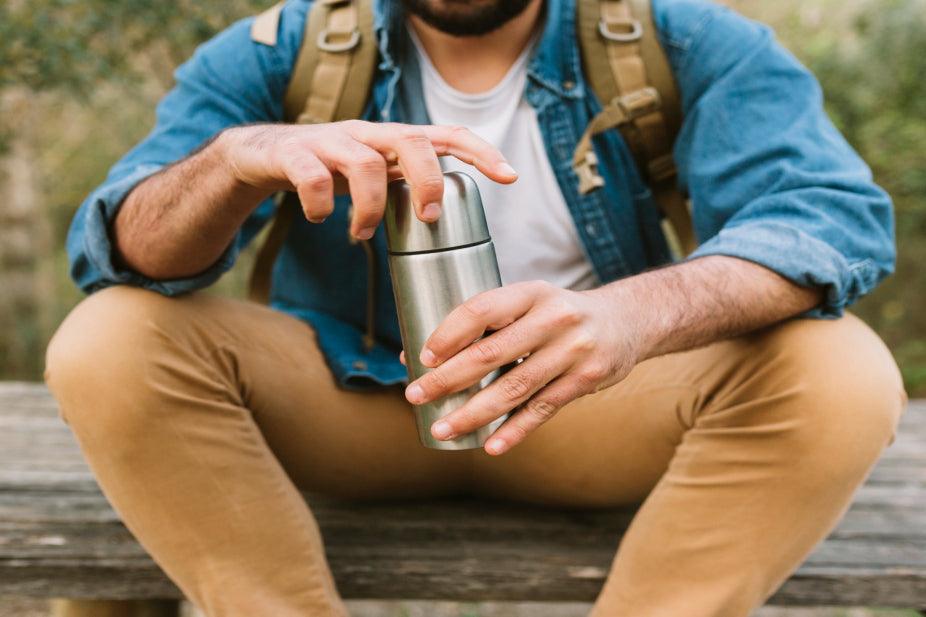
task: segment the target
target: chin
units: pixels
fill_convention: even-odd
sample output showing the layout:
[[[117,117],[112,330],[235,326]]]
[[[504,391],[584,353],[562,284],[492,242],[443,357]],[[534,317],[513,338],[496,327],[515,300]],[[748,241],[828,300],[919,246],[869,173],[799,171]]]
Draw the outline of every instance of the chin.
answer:
[[[433,27],[448,34],[456,36],[477,36],[487,34],[499,28],[523,12],[525,8],[535,0],[401,0],[407,11],[417,16]]]

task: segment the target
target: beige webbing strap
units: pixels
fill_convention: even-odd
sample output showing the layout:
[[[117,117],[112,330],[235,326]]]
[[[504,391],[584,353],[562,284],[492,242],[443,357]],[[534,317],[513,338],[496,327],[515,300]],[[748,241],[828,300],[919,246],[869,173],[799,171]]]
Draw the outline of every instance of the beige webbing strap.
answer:
[[[591,142],[592,136],[612,128],[620,129],[643,175],[652,187],[656,201],[678,238],[668,238],[670,245],[680,246],[685,253],[692,251],[696,245],[685,198],[675,188],[676,171],[671,152],[680,121],[680,106],[673,76],[657,39],[648,0],[628,0],[579,0],[579,32],[586,75],[605,108],[588,125],[574,153],[573,166],[579,179],[579,191],[584,194],[603,186]]]
[[[287,193],[279,193],[274,197],[277,205],[275,217],[268,233],[256,256],[250,275],[248,283],[248,299],[265,305],[269,302],[272,280],[272,273],[274,264],[296,217],[301,211],[298,205],[298,199],[294,205],[292,198],[287,198]]]
[[[373,28],[373,13],[371,0],[316,0],[307,19],[303,42],[284,101],[284,111],[287,122],[320,123],[358,118],[362,115],[369,92],[376,64],[377,51]]]
[[[597,172],[597,161],[591,141],[594,136],[613,128],[626,126],[640,116],[650,114],[653,108],[659,105],[659,94],[652,88],[645,88],[628,95],[617,97],[589,122],[574,152],[573,167],[579,177],[579,191],[584,194],[602,186],[605,182]]]
[[[640,52],[646,72],[648,82],[659,92],[662,102],[661,111],[667,132],[671,137],[678,134],[682,121],[682,107],[677,85],[666,55],[659,41],[656,27],[652,14],[651,0],[629,0],[632,12],[643,28],[643,35],[639,41]]]
[[[377,50],[373,29],[373,14],[371,0],[316,0],[307,16],[303,41],[284,100],[284,116],[287,122],[320,123],[357,118],[362,115],[371,85],[376,64]],[[256,257],[249,281],[249,299],[263,303],[268,303],[271,287],[273,266],[294,222],[301,213],[301,207],[295,194],[288,193],[277,199],[277,212],[267,236]],[[257,17],[255,24],[263,18],[264,26],[252,26],[252,38],[266,34],[271,17],[265,17],[272,9]],[[274,44],[277,26],[273,23]]]

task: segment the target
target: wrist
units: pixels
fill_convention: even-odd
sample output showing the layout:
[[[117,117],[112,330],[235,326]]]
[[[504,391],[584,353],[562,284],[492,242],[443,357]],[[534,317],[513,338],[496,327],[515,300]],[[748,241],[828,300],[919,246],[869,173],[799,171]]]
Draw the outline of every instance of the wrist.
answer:
[[[623,352],[633,358],[634,364],[662,354],[665,341],[668,337],[668,323],[664,303],[655,301],[652,287],[645,279],[647,275],[643,274],[620,280],[591,291],[601,303],[612,324],[611,330],[619,333],[624,348]]]
[[[252,201],[256,204],[262,201],[281,188],[266,179],[261,179],[259,174],[253,172],[254,165],[249,163],[249,158],[254,148],[249,143],[251,130],[258,127],[245,126],[243,127],[231,127],[220,132],[210,146],[218,172],[232,184],[232,190],[246,201]]]

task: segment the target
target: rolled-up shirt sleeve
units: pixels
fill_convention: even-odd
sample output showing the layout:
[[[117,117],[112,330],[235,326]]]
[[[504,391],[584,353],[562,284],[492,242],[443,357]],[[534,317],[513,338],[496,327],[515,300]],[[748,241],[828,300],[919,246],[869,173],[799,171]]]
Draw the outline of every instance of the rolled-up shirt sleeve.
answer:
[[[682,94],[685,118],[675,151],[681,186],[691,195],[693,221],[700,245],[690,258],[724,254],[757,263],[802,286],[824,288],[825,300],[807,316],[838,317],[845,307],[873,289],[886,276],[893,272],[895,259],[893,211],[890,197],[873,182],[870,170],[831,123],[824,110],[821,90],[814,76],[776,42],[770,29],[718,6],[691,0],[663,0],[660,27]]]
[[[282,101],[301,38],[308,2],[290,1],[283,9],[277,46],[269,46],[254,42],[250,38],[251,18],[240,21],[198,48],[191,58],[175,72],[176,85],[158,104],[155,127],[148,136],[113,166],[104,182],[87,197],[76,213],[68,233],[67,244],[71,275],[77,285],[87,293],[115,284],[125,284],[144,287],[166,295],[177,295],[210,285],[233,265],[240,249],[254,234],[240,232],[218,260],[207,270],[191,277],[171,280],[154,280],[121,266],[115,258],[111,232],[113,220],[127,195],[141,182],[187,156],[226,128],[247,123],[279,121],[282,117]],[[267,217],[271,209],[264,203],[251,217]],[[258,229],[253,220],[244,229]]]

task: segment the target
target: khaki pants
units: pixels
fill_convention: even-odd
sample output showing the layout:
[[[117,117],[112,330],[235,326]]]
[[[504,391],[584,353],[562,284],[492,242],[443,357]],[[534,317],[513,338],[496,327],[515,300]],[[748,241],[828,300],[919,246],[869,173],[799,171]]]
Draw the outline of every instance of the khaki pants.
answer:
[[[209,617],[279,617],[347,615],[328,568],[316,522],[297,488],[348,498],[411,498],[464,492],[536,503],[596,507],[643,502],[621,544],[606,583],[591,613],[595,617],[732,617],[747,615],[776,589],[836,523],[883,448],[891,441],[906,399],[897,369],[886,348],[872,331],[851,315],[837,321],[796,320],[755,334],[641,363],[623,383],[573,402],[508,454],[492,458],[480,450],[454,452],[427,450],[418,443],[411,411],[399,388],[361,395],[337,388],[316,345],[314,332],[301,321],[259,305],[198,294],[172,300],[144,290],[116,287],[94,294],[72,311],[49,346],[46,378],[104,491],[129,528],[171,578]]]

